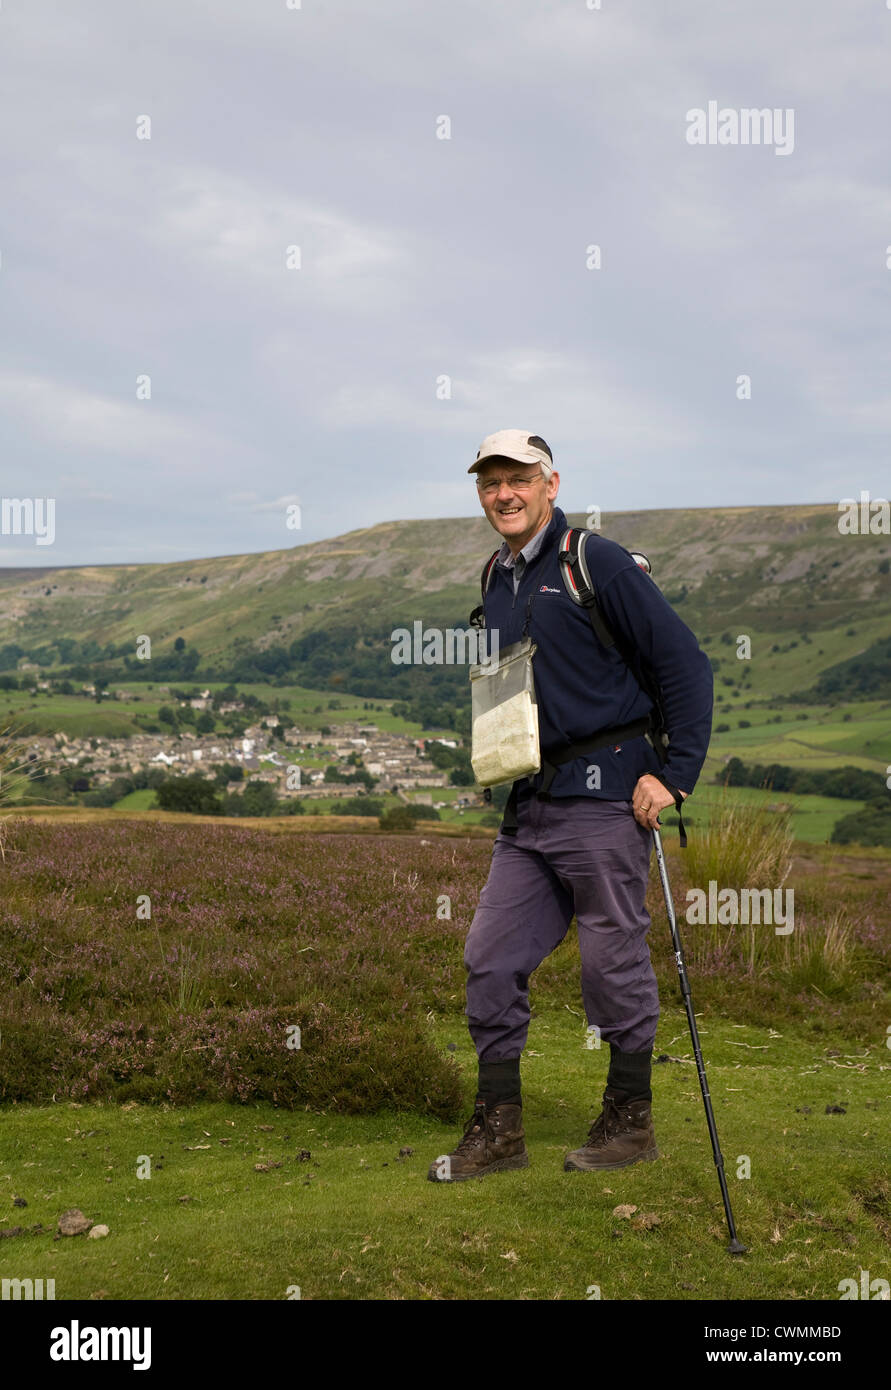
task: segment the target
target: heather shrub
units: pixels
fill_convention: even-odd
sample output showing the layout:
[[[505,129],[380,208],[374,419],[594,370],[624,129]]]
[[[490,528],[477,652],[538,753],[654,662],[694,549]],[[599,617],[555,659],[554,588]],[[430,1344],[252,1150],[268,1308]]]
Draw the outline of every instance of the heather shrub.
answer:
[[[235,827],[126,822],[109,825],[43,825],[19,820],[13,824],[0,877],[6,907],[0,1001],[0,1101],[99,1098],[192,1102],[205,1097],[368,1112],[387,1105],[454,1117],[460,1109],[460,1078],[453,1062],[433,1048],[425,1018],[445,972],[452,984],[461,964],[460,921],[436,921],[436,901],[406,868],[403,842],[332,836],[275,836]],[[426,952],[413,940],[430,932],[443,949]],[[455,897],[469,905],[470,877]],[[448,859],[454,848],[444,845],[439,858]]]
[[[463,943],[488,871],[492,840],[370,833],[315,833],[214,822],[125,820],[40,824],[22,817],[8,822],[5,858],[0,858],[0,892],[4,906],[0,936],[0,1102],[106,1099],[184,1104],[209,1099],[359,1113],[391,1107],[457,1119],[467,1085],[450,1053],[434,1045],[430,1020],[449,1018],[456,1039],[465,1039]],[[839,1026],[857,1040],[884,1036],[891,972],[891,919],[887,866],[877,850],[853,874],[840,850],[817,873],[811,865],[788,878],[796,884],[796,927],[787,937],[768,927],[692,927],[684,921],[685,891],[693,882],[688,858],[670,846],[669,866],[697,1010],[713,1009],[775,1027],[792,1014],[814,1027]],[[539,1009],[568,1010],[579,1017],[579,1049],[585,1044],[575,923],[563,943],[531,977],[532,1041]],[[647,902],[653,923],[648,939],[664,1005],[679,1004],[678,980],[658,877],[652,873]]]

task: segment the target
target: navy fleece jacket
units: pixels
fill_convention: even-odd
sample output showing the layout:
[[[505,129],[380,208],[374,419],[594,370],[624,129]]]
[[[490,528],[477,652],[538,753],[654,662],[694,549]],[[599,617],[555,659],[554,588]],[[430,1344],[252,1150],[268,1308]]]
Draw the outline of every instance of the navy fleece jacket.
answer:
[[[582,756],[558,768],[551,787],[552,797],[585,796],[630,801],[640,775],[659,772],[682,791],[692,792],[705,758],[711,732],[713,681],[711,662],[653,581],[619,544],[591,532],[586,542],[586,561],[608,626],[618,641],[642,663],[659,685],[670,741],[667,763],[661,768],[653,747],[643,736]],[[499,650],[520,639],[526,631],[538,647],[532,661],[542,750],[578,740],[604,727],[626,724],[646,715],[653,704],[615,647],[605,648],[593,632],[587,610],[574,602],[565,591],[557,556],[558,541],[568,525],[564,513],[555,506],[541,549],[529,563],[514,595],[512,570],[496,562],[484,603],[486,629],[498,631]],[[599,766],[599,788],[589,786],[588,767]],[[543,780],[540,775],[519,782],[537,789]]]

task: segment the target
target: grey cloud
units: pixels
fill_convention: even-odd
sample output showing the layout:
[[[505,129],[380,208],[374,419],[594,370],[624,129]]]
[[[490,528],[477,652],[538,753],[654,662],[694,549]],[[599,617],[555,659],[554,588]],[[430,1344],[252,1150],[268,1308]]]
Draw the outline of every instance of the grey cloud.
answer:
[[[200,6],[157,0],[149,7],[50,1],[3,10],[4,94],[6,224],[0,247],[6,332],[0,354],[5,493],[57,496],[57,543],[34,555],[14,537],[14,563],[81,563],[265,550],[400,516],[475,515],[477,500],[465,470],[483,434],[518,421],[536,427],[554,447],[567,507],[699,506],[836,499],[864,486],[880,496],[887,474],[888,108],[886,68],[888,12],[868,0],[618,5],[591,12],[578,0],[460,0],[443,7],[398,0],[267,6],[227,0]],[[715,99],[723,105],[795,108],[795,153],[781,160],[764,148],[692,148],[685,142],[685,112]],[[283,533],[281,509],[299,496],[304,530]],[[153,401],[135,402],[135,376],[152,374]],[[735,399],[738,374],[752,374],[752,401]],[[301,245],[302,269],[284,270],[284,248]],[[152,115],[152,141],[136,141],[137,115]],[[585,269],[588,244],[602,246],[602,270]],[[434,121],[449,114],[453,139],[436,140]],[[436,400],[434,382],[451,376],[452,400]]]

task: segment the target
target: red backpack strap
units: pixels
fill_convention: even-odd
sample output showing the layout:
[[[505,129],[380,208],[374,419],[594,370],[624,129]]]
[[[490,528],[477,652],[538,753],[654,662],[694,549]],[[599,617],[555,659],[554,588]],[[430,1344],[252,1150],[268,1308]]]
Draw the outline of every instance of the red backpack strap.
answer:
[[[585,558],[585,546],[589,534],[595,534],[579,528],[569,528],[562,536],[558,546],[558,557],[564,585],[573,601],[586,608],[593,629],[600,642],[606,647],[615,646],[615,640],[603,616]]]

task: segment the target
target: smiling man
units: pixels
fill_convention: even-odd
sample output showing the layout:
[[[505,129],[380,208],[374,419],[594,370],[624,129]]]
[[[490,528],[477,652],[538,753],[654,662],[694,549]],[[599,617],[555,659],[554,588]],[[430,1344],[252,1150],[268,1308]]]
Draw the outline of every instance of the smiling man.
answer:
[[[524,430],[501,430],[485,439],[473,464],[480,503],[502,542],[484,599],[486,628],[497,631],[500,650],[528,634],[536,645],[533,663],[541,747],[552,767],[515,783],[465,947],[468,1022],[479,1060],[476,1105],[455,1151],[430,1165],[430,1180],[457,1181],[526,1165],[519,1066],[529,1027],[528,977],[562,941],[575,914],[579,934],[582,994],[589,1030],[611,1048],[602,1108],[582,1146],[566,1155],[564,1169],[603,1171],[658,1157],[651,1111],[651,1062],[659,1010],[657,985],[646,940],[650,922],[645,903],[652,837],[660,812],[690,794],[701,769],[710,737],[713,691],[711,664],[692,634],[630,554],[616,543],[590,532],[584,554],[612,645],[594,633],[587,609],[572,599],[563,582],[557,548],[568,524],[556,501],[560,481],[547,443]],[[658,684],[670,744],[663,764],[646,732],[654,702],[646,690]]]

